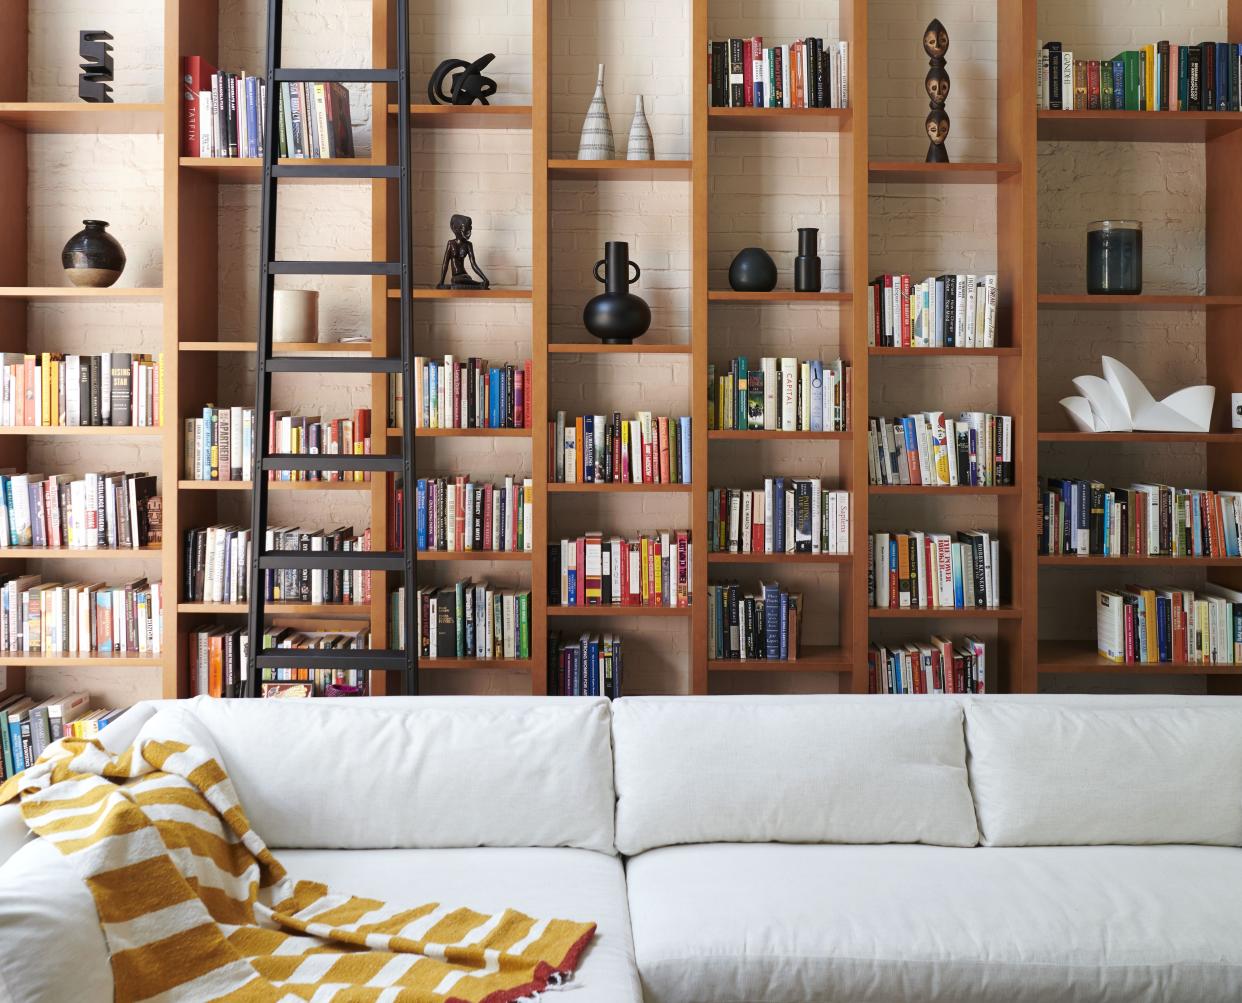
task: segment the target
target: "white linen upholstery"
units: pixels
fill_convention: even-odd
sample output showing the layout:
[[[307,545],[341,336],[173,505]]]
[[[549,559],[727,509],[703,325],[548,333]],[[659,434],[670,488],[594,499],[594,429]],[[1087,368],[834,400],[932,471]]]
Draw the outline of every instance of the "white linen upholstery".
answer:
[[[543,918],[595,920],[599,930],[574,979],[573,1003],[642,1003],[635,965],[622,867],[617,857],[586,850],[537,848],[474,848],[439,850],[287,850],[278,855],[294,877],[325,881],[337,890],[413,905],[433,900],[490,912],[509,906]],[[36,841],[18,853],[0,872],[0,1000],[17,1003],[112,1003],[113,985],[105,944],[91,897],[66,860],[52,846]]]
[[[0,865],[20,849],[30,835],[30,831],[21,816],[19,805],[15,802],[5,805],[0,805]]]
[[[225,701],[202,698],[183,703],[209,728],[253,827],[272,848],[428,848],[488,846],[567,846],[613,853],[614,804],[608,704],[602,699],[493,700],[479,697],[427,704],[415,698],[369,701]]]
[[[831,697],[802,696],[797,699],[753,697],[744,702],[706,698],[644,698],[620,700],[613,710],[617,804],[617,848],[627,855],[664,845],[713,842],[830,842],[853,843],[920,842],[957,846],[976,845],[978,834],[966,769],[962,706],[940,701],[843,703]]]
[[[1210,847],[954,848],[918,846],[811,846],[719,844],[656,849],[628,861],[627,874],[634,941],[647,1003],[1139,1003],[1225,1003],[1242,997],[1242,850]]]
[[[980,702],[967,705],[967,728],[972,786],[984,844],[996,846],[1123,844],[1183,844],[1242,845],[1242,704],[1176,708],[1035,706],[1014,702]]]

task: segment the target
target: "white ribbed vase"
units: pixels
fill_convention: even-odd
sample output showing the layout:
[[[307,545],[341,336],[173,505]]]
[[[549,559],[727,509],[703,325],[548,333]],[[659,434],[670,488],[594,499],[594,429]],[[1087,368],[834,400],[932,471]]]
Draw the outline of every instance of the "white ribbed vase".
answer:
[[[578,160],[615,160],[615,146],[604,91],[604,64],[599,64],[596,88],[582,128],[578,156]]]
[[[627,160],[633,161],[654,160],[653,140],[651,130],[645,114],[643,97],[639,95],[636,99],[634,116],[627,144]]]

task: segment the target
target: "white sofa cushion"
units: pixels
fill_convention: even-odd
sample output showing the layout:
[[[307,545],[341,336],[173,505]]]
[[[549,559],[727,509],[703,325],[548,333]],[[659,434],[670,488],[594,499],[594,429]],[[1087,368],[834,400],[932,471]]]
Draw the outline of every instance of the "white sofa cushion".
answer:
[[[509,906],[539,917],[590,920],[598,924],[597,936],[584,956],[574,983],[573,1003],[642,1003],[630,931],[623,872],[618,857],[583,850],[538,848],[518,849],[477,848],[438,850],[285,850],[279,857],[294,877],[328,882],[334,889],[409,905],[434,901],[491,912]],[[8,1003],[112,1003],[113,983],[104,941],[91,897],[64,857],[50,845],[38,841],[22,849],[0,872],[0,999]]]
[[[381,698],[369,701],[192,700],[184,703],[210,730],[253,827],[272,848],[423,848],[491,846],[562,846],[613,852],[614,801],[608,704],[606,700],[557,698],[522,701],[473,697],[424,703],[418,698]]]
[[[1186,843],[1242,846],[1242,702],[1201,707],[1051,706],[1000,701],[971,703],[966,707],[971,781],[984,844],[997,846]]]
[[[657,849],[627,862],[633,939],[647,1003],[998,1003],[1221,1003],[1242,997],[1242,850],[1210,847],[1086,847],[1002,849],[911,846],[768,846],[722,844]]]
[[[664,845],[712,842],[921,842],[959,846],[976,845],[978,836],[966,769],[961,705],[929,700],[861,702],[803,695],[796,702],[785,698],[626,698],[613,705],[618,849],[627,855]]]

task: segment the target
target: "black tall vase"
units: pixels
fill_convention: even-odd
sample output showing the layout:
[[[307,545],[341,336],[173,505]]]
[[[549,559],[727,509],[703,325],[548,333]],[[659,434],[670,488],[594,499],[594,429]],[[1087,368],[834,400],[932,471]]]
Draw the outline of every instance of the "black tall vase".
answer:
[[[605,258],[596,263],[594,273],[597,280],[605,285],[605,292],[591,299],[583,310],[583,322],[589,332],[606,344],[628,344],[648,331],[652,319],[650,307],[642,298],[629,292],[630,284],[638,281],[642,273],[637,263],[629,260],[628,242],[610,241],[605,243]],[[635,270],[632,279],[629,273],[631,267]],[[605,267],[605,274],[601,276],[600,267]]]
[[[817,242],[818,228],[798,228],[799,251],[794,264],[794,290],[800,292],[820,292],[822,287],[822,262],[817,251]]]

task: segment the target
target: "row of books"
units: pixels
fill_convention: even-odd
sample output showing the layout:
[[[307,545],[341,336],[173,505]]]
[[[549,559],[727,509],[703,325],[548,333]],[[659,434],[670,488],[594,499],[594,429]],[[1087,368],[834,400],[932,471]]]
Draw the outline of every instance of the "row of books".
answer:
[[[44,352],[39,354],[4,353],[0,358],[0,425],[8,427],[152,427],[162,425],[163,401],[163,357],[119,352],[91,356]]]
[[[832,362],[764,357],[755,365],[744,356],[730,361],[727,374],[717,372],[715,365],[708,365],[708,406],[709,428],[726,430],[847,431],[849,410],[852,399],[850,381],[851,366],[839,358]]]
[[[601,532],[592,532],[573,539],[562,539],[548,547],[549,604],[565,606],[613,606],[688,607],[691,603],[691,536],[689,530],[670,530],[632,538],[606,537]]]
[[[945,274],[915,282],[909,274],[882,274],[869,285],[868,316],[869,345],[873,347],[966,348],[995,347],[998,292],[997,275]]]
[[[800,646],[800,626],[804,608],[802,593],[790,593],[777,583],[760,583],[758,591],[747,594],[738,583],[708,585],[708,658],[715,660],[797,660]]]
[[[722,488],[710,490],[708,499],[709,537],[712,552],[785,554],[797,553],[848,554],[850,550],[850,504],[848,491],[823,489],[821,479],[765,477],[763,490]]]
[[[189,157],[263,157],[267,84],[264,79],[246,74],[219,71],[201,56],[187,56],[182,61],[183,106],[182,155]],[[278,130],[279,156],[295,158],[342,158],[355,156],[349,91],[342,83],[302,82],[280,84]]]
[[[253,474],[255,442],[254,411],[252,407],[219,407],[209,403],[203,408],[201,417],[187,418],[184,425],[184,467],[188,480],[251,481]]]
[[[552,632],[548,639],[548,670],[547,691],[550,695],[573,696],[604,696],[614,700],[622,695],[623,649],[621,638],[614,634],[583,633],[577,639]]]
[[[879,485],[970,486],[1011,486],[1014,482],[1013,419],[1009,416],[974,411],[961,413],[957,419],[946,418],[944,411],[928,411],[901,417],[869,417],[868,458],[870,483]]]
[[[221,698],[238,698],[246,695],[249,676],[249,639],[245,627],[199,627],[189,632],[189,688],[192,696],[204,695]],[[288,668],[281,667],[261,669],[259,691],[263,697],[364,696],[368,689],[368,673],[364,670]],[[263,635],[263,648],[321,648],[328,649],[369,647],[369,632],[306,632],[287,627],[270,626]]]
[[[371,408],[355,408],[352,418],[323,419],[319,416],[294,415],[285,410],[270,411],[268,432],[271,454],[298,455],[370,455],[372,451]],[[328,471],[273,470],[268,472],[269,479],[279,481],[370,481],[369,471]]]
[[[22,693],[9,695],[0,702],[0,781],[12,777],[32,766],[47,747],[62,738],[85,739],[96,738],[100,732],[124,713],[127,708],[89,710],[89,694],[83,692],[56,695],[41,701]]]
[[[1097,645],[1100,655],[1111,661],[1130,664],[1159,663],[1242,665],[1242,592],[1209,583],[1199,592],[1189,589],[1130,585],[1120,590],[1099,590],[1096,594],[1097,624]]]
[[[1037,108],[1056,110],[1201,111],[1239,111],[1242,82],[1242,43],[1210,41],[1195,45],[1178,45],[1162,39],[1104,60],[1079,60],[1057,40],[1039,46],[1037,70]]]
[[[555,483],[613,483],[690,484],[692,474],[692,429],[690,417],[653,416],[650,411],[637,411],[633,419],[623,419],[619,411],[610,415],[591,415],[569,418],[562,410],[548,426],[549,453],[548,478]]]
[[[249,600],[249,581],[252,540],[250,530],[232,525],[216,525],[188,530],[185,536],[184,567],[185,601],[203,603],[243,603]],[[263,569],[263,585],[265,601],[285,603],[340,604],[365,604],[370,602],[370,573],[362,570],[320,569]],[[370,529],[356,534],[352,527],[342,526],[329,532],[288,527],[274,527],[266,530],[264,548],[268,551],[321,552],[371,551]]]
[[[871,644],[868,650],[868,681],[870,693],[891,694],[935,694],[950,693],[983,694],[988,692],[986,644],[976,636],[968,635],[958,644],[941,636],[933,635],[929,642],[898,645]]]
[[[470,552],[475,551],[531,551],[533,538],[533,480],[508,475],[502,484],[478,483],[459,475],[451,480],[444,478],[419,479],[416,483],[416,516],[417,550],[424,551]]]
[[[137,579],[117,587],[99,583],[45,583],[39,575],[6,576],[0,589],[0,651],[33,655],[67,654],[72,653],[160,655],[162,647],[164,600],[163,583]]]
[[[869,571],[870,603],[872,607],[895,609],[930,609],[997,608],[1000,604],[1001,559],[998,538],[981,530],[958,531],[956,540],[946,533],[916,531],[870,534]]]
[[[787,44],[765,47],[763,36],[709,41],[710,98],[712,107],[799,108],[849,108],[848,63],[848,43],[844,41],[834,43],[819,37],[809,37]]]
[[[486,583],[464,579],[447,586],[430,586],[419,589],[416,602],[417,621],[415,625],[420,657],[431,660],[446,659],[512,660],[529,658],[531,651],[531,595],[529,590],[500,589]],[[407,640],[404,600],[406,590],[403,585],[390,594],[390,643],[395,648],[405,649]]]
[[[442,360],[418,356],[413,361],[413,380],[415,391],[415,419],[417,428],[531,428],[534,402],[528,390],[533,386],[532,362],[494,365],[483,359],[471,357],[463,361],[446,354]],[[402,427],[403,403],[400,375],[390,378],[390,427]]]
[[[1040,553],[1051,555],[1065,554],[1111,556],[1242,557],[1242,491],[1208,491],[1151,483],[1135,483],[1126,488],[1111,488],[1098,481],[1050,478],[1041,480]]]
[[[157,492],[157,477],[145,473],[91,472],[82,475],[0,474],[0,549],[11,547],[50,549],[134,549],[159,545],[162,540],[162,501]]]

